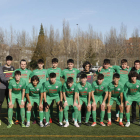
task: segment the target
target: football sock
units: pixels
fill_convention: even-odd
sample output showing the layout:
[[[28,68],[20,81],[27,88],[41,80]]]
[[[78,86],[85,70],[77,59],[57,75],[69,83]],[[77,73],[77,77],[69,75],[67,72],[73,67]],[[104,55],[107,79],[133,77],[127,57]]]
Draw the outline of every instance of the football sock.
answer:
[[[105,111],[101,111],[100,116],[100,122],[103,122],[105,113]]]
[[[11,125],[12,122],[13,110],[14,109],[10,108],[8,110],[8,120]]]
[[[81,111],[78,111],[78,120],[80,124],[81,122]]]
[[[43,111],[39,111],[40,122],[44,121],[43,120]]]
[[[27,116],[26,114],[27,118],[27,122],[30,122],[31,112],[32,111],[26,111]]]
[[[111,112],[110,112],[106,114],[108,115],[108,121],[112,122],[111,121]]]
[[[49,122],[49,115],[50,117],[49,112],[50,111],[46,112],[45,113],[46,122]]]
[[[24,123],[25,119],[25,108],[20,108],[20,112],[22,123]]]
[[[86,116],[86,121],[84,122],[88,123],[91,112],[92,111],[87,111]]]
[[[120,122],[122,122],[123,117],[123,113],[120,113]]]
[[[67,123],[68,121],[68,110],[64,110],[64,116]]]
[[[63,111],[59,111],[59,122],[62,122],[63,118]]]
[[[130,113],[126,113],[126,116],[127,122],[130,122]]]
[[[93,121],[96,122],[96,111],[92,111],[92,113]]]
[[[77,107],[74,107],[74,118],[77,122],[78,114],[79,113]]]

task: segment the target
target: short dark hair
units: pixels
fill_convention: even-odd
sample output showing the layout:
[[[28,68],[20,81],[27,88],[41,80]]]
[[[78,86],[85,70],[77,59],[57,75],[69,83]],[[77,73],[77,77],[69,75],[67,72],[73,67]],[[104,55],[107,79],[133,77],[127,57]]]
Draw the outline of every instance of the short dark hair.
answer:
[[[73,78],[74,77],[68,77],[67,79],[67,83],[72,83],[74,81]]]
[[[39,63],[44,63],[44,60],[43,59],[39,59],[38,62]]]
[[[87,75],[85,74],[81,74],[80,79],[87,78]]]
[[[139,76],[137,72],[133,71],[130,71],[129,75],[127,76],[129,76],[129,80],[131,80],[131,77],[136,77],[138,80],[138,76]]]
[[[53,58],[52,61],[52,63],[58,63],[58,59],[57,58]]]
[[[17,75],[21,75],[21,73],[18,69],[16,72],[15,70],[15,77]]]
[[[98,74],[97,79],[100,80],[104,79],[104,75],[102,74]]]
[[[74,60],[72,59],[68,59],[67,61],[67,65],[69,63],[73,63],[74,65]]]
[[[6,58],[6,61],[11,60],[12,61],[13,60],[12,56],[8,55]]]
[[[127,59],[122,59],[121,62],[121,64],[126,63],[127,63]]]
[[[106,64],[110,64],[110,59],[104,59],[104,62],[102,63]]]
[[[25,59],[21,59],[20,64],[21,64],[22,60],[24,63],[25,61],[27,65],[27,61]]]
[[[135,66],[135,63],[140,63],[140,60],[135,60],[134,63]]]
[[[116,73],[113,75],[113,79],[116,78],[120,78],[120,74]]]
[[[33,85],[33,81],[36,81],[34,80],[39,81],[40,81],[38,76],[36,75],[35,75],[31,78],[31,82]]]
[[[55,78],[56,77],[56,73],[50,73],[49,77],[51,78]]]
[[[90,69],[91,67],[91,63],[89,61],[85,61],[83,64],[83,68],[85,69],[85,66],[89,64]]]

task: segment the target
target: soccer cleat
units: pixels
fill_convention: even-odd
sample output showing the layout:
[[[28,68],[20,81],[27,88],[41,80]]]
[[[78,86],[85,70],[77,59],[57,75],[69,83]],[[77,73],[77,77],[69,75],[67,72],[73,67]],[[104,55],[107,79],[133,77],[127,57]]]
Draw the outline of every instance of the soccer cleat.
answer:
[[[66,120],[64,118],[63,122],[66,123]]]
[[[85,122],[86,127],[87,126],[92,126],[87,122]]]
[[[118,116],[115,121],[115,122],[119,122],[120,118]]]
[[[101,127],[102,126],[107,126],[102,122],[100,122]]]
[[[17,126],[19,124],[19,120],[16,120],[15,123]]]
[[[51,126],[50,125],[50,123],[46,122],[44,126],[45,127]]]
[[[81,124],[83,123],[78,123],[79,126],[83,125]]]
[[[125,118],[124,116],[124,121],[127,122],[126,116]]]
[[[24,123],[21,124],[22,127],[26,127]]]
[[[37,122],[35,119],[32,124],[36,124]]]
[[[63,126],[65,127],[68,127],[69,126],[69,122],[65,122],[67,123]]]
[[[136,121],[135,117],[133,120],[132,118],[132,123],[135,123]]]
[[[43,119],[43,123],[46,124],[46,119]]]
[[[111,126],[111,121],[108,121],[107,126]]]
[[[76,127],[80,127],[78,123],[75,123],[74,126]]]
[[[119,125],[122,127],[124,127],[124,124],[121,122],[119,122]]]
[[[14,123],[12,119],[12,124],[14,124]]]
[[[9,123],[7,127],[7,128],[11,128],[12,127],[12,123]]]
[[[26,127],[30,127],[30,122],[27,122]]]
[[[63,127],[63,123],[61,122],[59,122],[59,126],[62,127]]]
[[[0,126],[1,124],[1,119],[0,121]]]
[[[44,127],[44,126],[42,122],[40,122],[40,127]]]
[[[96,122],[92,122],[94,123],[90,126],[96,126],[97,125]]]
[[[125,127],[129,127],[130,126],[130,122],[127,122],[125,126]]]
[[[50,117],[49,123],[52,123],[52,119]]]

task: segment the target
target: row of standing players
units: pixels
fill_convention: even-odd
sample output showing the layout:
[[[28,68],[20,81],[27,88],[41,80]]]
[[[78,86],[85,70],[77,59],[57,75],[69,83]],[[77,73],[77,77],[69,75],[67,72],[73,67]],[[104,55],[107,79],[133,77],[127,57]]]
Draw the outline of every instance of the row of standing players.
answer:
[[[98,80],[94,82],[94,84],[96,83],[95,89],[96,90],[91,92],[90,96],[86,95],[85,91],[81,91],[79,90],[83,88],[76,89],[80,92],[76,91],[79,93],[80,99],[77,97],[75,98],[79,99],[77,104],[76,102],[75,104],[75,108],[72,114],[74,114],[75,122],[75,126],[79,127],[81,123],[81,115],[80,117],[81,111],[80,113],[82,103],[84,102],[85,103],[87,107],[86,120],[86,125],[90,125],[87,123],[90,115],[90,108],[92,108],[92,114],[94,122],[92,125],[93,126],[97,125],[96,124],[96,118],[95,120],[96,113],[96,105],[98,101],[100,102],[102,111],[101,112],[101,120],[100,124],[103,126],[105,125],[103,122],[104,115],[105,101],[107,98],[107,93],[105,97],[101,94],[105,85],[107,85],[112,81],[112,77],[114,79],[118,79],[113,77],[114,70],[118,73],[120,74],[120,79],[119,83],[126,83],[128,80],[128,74],[131,69],[132,68],[128,68],[127,64],[127,60],[122,60],[122,66],[110,66],[110,60],[106,59],[105,59],[103,64],[103,68],[101,69],[100,67],[99,71],[101,72],[97,72],[98,76]],[[91,76],[93,72],[89,70],[90,66],[90,62],[85,62],[83,66],[84,66],[85,70],[79,73],[78,69],[73,68],[74,64],[74,62],[72,59],[68,60],[68,69],[66,69],[61,72],[61,68],[57,68],[58,62],[58,61],[55,57],[52,61],[53,65],[53,67],[47,70],[43,69],[43,60],[39,60],[38,63],[38,68],[40,69],[34,70],[32,73],[30,70],[26,69],[26,61],[24,60],[21,61],[21,69],[17,69],[21,72],[21,78],[26,80],[26,85],[27,85],[29,81],[29,77],[33,77],[33,75],[37,75],[40,80],[40,84],[42,80],[47,80],[45,79],[50,77],[50,73],[54,72],[57,76],[56,78],[61,84],[60,80],[60,76],[64,77],[66,83],[63,85],[69,85],[68,83],[76,82],[76,77],[80,75],[81,75],[81,85],[85,84],[84,83],[82,84],[82,79],[92,81]],[[64,97],[64,114],[66,122],[65,127],[69,125],[67,117],[68,104],[73,106],[72,100],[68,101],[69,99],[67,94],[68,92],[72,93],[73,89],[72,91],[66,91],[68,90],[64,91],[63,92],[63,96],[65,92],[66,93]],[[31,93],[35,92],[33,90],[29,95],[29,97],[27,93],[26,95],[28,104],[27,105],[28,110],[27,111],[27,118],[30,118],[30,113],[31,107],[33,104],[33,102],[38,102],[34,99],[38,98],[33,96]],[[62,104],[60,101],[60,104],[57,100],[62,101],[62,97],[61,100],[59,98],[54,100],[59,104],[59,122],[60,126],[63,126],[61,121],[63,117],[62,108]],[[51,99],[45,103],[46,108],[48,108],[52,101],[54,97],[51,97],[57,90],[53,91],[54,90],[53,88],[50,94],[49,92]],[[12,117],[12,111],[11,106],[14,104],[10,102],[9,106],[8,115],[8,116]],[[48,119],[47,117],[49,116],[49,111],[46,111],[48,114],[44,113],[44,116],[46,116],[47,123],[46,121],[45,126],[49,125]],[[89,96],[90,97],[91,97],[93,101],[92,105],[91,107],[88,103]],[[109,126],[111,121],[110,116],[110,112],[108,112],[108,124]],[[116,100],[117,104],[122,108],[122,103],[120,106],[121,100]],[[21,118],[23,117],[22,113],[25,112],[22,104],[21,114]],[[134,69],[137,73],[139,73],[138,68],[136,65]],[[120,117],[120,122],[122,122],[122,112],[121,110]],[[126,114],[127,119],[128,123],[126,124],[129,124],[129,115]],[[99,85],[99,81],[101,81],[104,79],[103,83],[102,81],[101,88]],[[73,82],[72,81],[72,79],[69,79],[70,82],[66,81],[69,80],[67,78],[69,77],[73,77]],[[11,119],[8,117],[10,119],[8,127],[12,126],[11,125]],[[32,98],[33,97],[34,98],[30,100],[33,100],[31,104],[29,104],[30,98]],[[82,99],[82,96],[87,96],[86,99],[87,99],[87,100]],[[94,89],[92,85],[92,88],[85,88],[85,86],[84,85],[85,90],[90,89]],[[29,119],[27,119],[27,128],[29,125]],[[104,75],[104,78],[98,74],[101,73]],[[139,64],[139,61],[135,61],[135,64]],[[82,77],[86,73],[88,77]],[[43,115],[43,111],[41,111],[38,113]],[[19,102],[21,108],[21,102],[24,104],[24,101]],[[112,91],[112,95],[113,97],[113,92],[116,96],[113,89]],[[55,76],[52,76],[52,79],[55,79]],[[77,123],[77,119],[75,118],[78,118],[79,124]],[[108,111],[110,107],[108,103]],[[65,89],[70,88],[70,86],[69,86]],[[112,103],[112,97],[111,98],[111,105]],[[122,127],[124,125],[120,123]],[[12,88],[15,90],[15,87]],[[49,97],[48,94],[47,92],[47,96]],[[24,126],[24,123],[21,124]],[[13,72],[13,76],[14,78],[14,74]],[[106,84],[103,86],[102,84]],[[43,108],[41,107],[39,106],[39,108]],[[42,115],[40,116],[42,119]],[[11,83],[14,79],[10,82]],[[36,90],[35,93],[37,92]],[[97,93],[97,98],[96,96]],[[74,103],[74,98],[73,101]],[[129,102],[131,105],[130,101]]]

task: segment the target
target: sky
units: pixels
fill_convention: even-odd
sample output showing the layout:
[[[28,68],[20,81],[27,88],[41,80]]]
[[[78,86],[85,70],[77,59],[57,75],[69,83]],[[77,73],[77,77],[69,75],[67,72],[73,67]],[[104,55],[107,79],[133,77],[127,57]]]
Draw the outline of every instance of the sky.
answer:
[[[116,28],[119,32],[122,22],[127,28],[127,38],[131,37],[133,30],[136,28],[140,29],[140,17],[139,19],[140,11],[140,0],[0,0],[0,28],[10,30],[11,25],[15,30],[20,31],[24,30],[31,34],[33,25],[39,33],[40,26],[41,22],[45,28],[49,29],[51,24],[55,29],[59,29],[60,33],[62,30],[62,24],[64,19],[69,22],[70,28],[73,33],[77,28],[77,23],[79,28],[80,28],[84,31],[88,31],[89,24],[92,25],[94,31],[100,32],[104,35],[109,31],[111,27]]]

